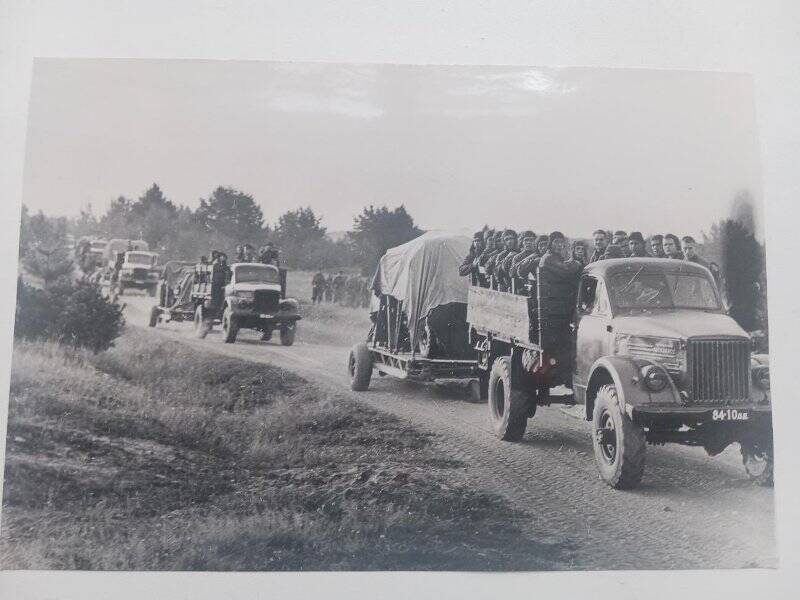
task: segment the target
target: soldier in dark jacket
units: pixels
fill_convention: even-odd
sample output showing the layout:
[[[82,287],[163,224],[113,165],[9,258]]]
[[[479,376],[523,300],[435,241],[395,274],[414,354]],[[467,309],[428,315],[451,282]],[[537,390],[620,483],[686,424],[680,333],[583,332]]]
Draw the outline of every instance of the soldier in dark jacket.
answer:
[[[323,299],[324,292],[325,286],[326,281],[325,276],[322,272],[317,272],[312,278],[312,303],[321,303]]]
[[[618,230],[614,232],[611,243],[620,247],[622,251],[625,256],[630,256],[628,241],[628,237],[626,232],[622,230]]]
[[[510,277],[512,282],[512,289],[517,293],[524,293],[523,287],[525,279],[518,272],[518,268],[522,262],[532,257],[539,257],[537,250],[536,239],[535,233],[529,230],[521,232],[520,237],[522,241],[520,252],[512,256],[507,268]]]
[[[579,262],[582,267],[586,265],[588,260],[586,249],[586,244],[581,240],[577,240],[573,242],[572,251],[571,255],[573,260]]]
[[[666,256],[666,258],[682,260],[686,258],[681,250],[681,245],[679,239],[673,234],[669,233],[663,236],[663,245]]]
[[[606,248],[601,260],[613,259],[618,258],[626,258],[626,257],[621,248],[614,244],[609,244]]]
[[[273,242],[267,242],[265,246],[261,250],[259,254],[260,263],[271,265],[278,267],[280,266],[279,251],[274,246]]]
[[[341,304],[343,303],[345,286],[347,279],[343,271],[339,271],[337,275],[333,279],[332,283],[333,293],[333,299],[334,303]]]
[[[650,241],[651,253],[653,257],[658,258],[664,258],[666,257],[663,246],[663,236],[660,234],[656,234],[650,237]]]
[[[503,270],[503,261],[510,256],[514,255],[518,252],[517,243],[517,234],[514,230],[506,229],[503,233],[503,249],[487,262],[486,269],[487,274],[491,276],[495,283],[495,288],[501,291],[509,291],[510,287],[510,279],[508,273]]]
[[[470,276],[472,285],[477,285],[477,276],[478,272],[477,267],[475,264],[476,259],[480,256],[484,249],[483,231],[479,231],[474,234],[470,249],[467,255],[462,263],[459,267],[459,275],[464,276]]]
[[[516,267],[517,276],[523,279],[528,279],[529,275],[535,275],[541,258],[547,251],[549,244],[549,239],[548,235],[541,235],[536,240],[536,250],[526,258],[521,260]]]
[[[594,250],[592,254],[589,258],[590,263],[603,259],[603,256],[608,245],[608,240],[606,232],[601,229],[593,231]]]
[[[696,263],[710,269],[710,263],[696,253],[695,248],[696,243],[693,237],[689,236],[684,236],[682,239],[685,258],[688,261]]]
[[[333,298],[333,275],[328,275],[325,282],[324,292],[325,302],[332,302]]]
[[[629,257],[647,257],[648,255],[645,249],[645,243],[641,232],[633,231],[628,238],[629,253]]]

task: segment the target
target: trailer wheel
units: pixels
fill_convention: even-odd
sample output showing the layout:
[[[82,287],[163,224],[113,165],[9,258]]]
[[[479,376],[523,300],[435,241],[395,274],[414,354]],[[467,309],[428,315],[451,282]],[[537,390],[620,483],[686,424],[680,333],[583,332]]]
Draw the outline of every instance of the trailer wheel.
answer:
[[[348,359],[348,370],[351,380],[351,389],[355,391],[365,391],[368,389],[372,374],[373,368],[372,356],[366,344],[362,342],[357,344],[351,349]]]
[[[280,341],[283,346],[290,346],[294,344],[297,326],[296,322],[289,323],[291,324],[284,325],[280,327]]]
[[[637,487],[641,481],[645,466],[646,439],[643,429],[632,422],[620,407],[616,387],[612,384],[601,386],[596,396],[593,414],[593,444],[595,457],[600,477],[610,486],[617,489],[631,489]]]
[[[266,329],[263,331],[260,339],[263,341],[270,341],[272,337],[273,333],[273,329],[269,328],[271,329]]]
[[[222,320],[222,326],[224,334],[224,343],[235,343],[238,334],[239,326],[236,317],[232,315],[230,310],[227,306],[224,310]]]
[[[523,437],[527,424],[527,396],[519,390],[515,390],[512,386],[511,373],[511,357],[499,357],[493,363],[488,380],[488,395],[489,416],[495,435],[503,441],[518,441]]]
[[[209,332],[210,328],[209,324],[209,320],[205,318],[203,306],[202,304],[197,306],[194,317],[194,332],[196,337],[203,340]]]
[[[764,450],[751,445],[743,444],[741,448],[742,457],[745,470],[752,482],[760,486],[769,487],[773,486],[774,482],[774,474],[773,453],[768,450]]]
[[[156,327],[159,317],[160,312],[158,306],[152,306],[149,321],[149,327]]]

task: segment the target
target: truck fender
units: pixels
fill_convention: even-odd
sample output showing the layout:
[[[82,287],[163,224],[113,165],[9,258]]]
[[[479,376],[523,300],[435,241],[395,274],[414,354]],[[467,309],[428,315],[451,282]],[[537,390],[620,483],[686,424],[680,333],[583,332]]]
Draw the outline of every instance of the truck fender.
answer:
[[[656,403],[660,404],[681,403],[680,393],[672,380],[661,365],[648,360],[640,359],[627,356],[605,356],[596,360],[591,369],[586,391],[586,419],[591,420],[593,416],[594,402],[597,392],[601,386],[611,383],[615,385],[622,410],[631,418],[633,408],[640,405]],[[652,365],[667,374],[667,385],[661,392],[652,392],[644,386],[641,375],[641,368]]]

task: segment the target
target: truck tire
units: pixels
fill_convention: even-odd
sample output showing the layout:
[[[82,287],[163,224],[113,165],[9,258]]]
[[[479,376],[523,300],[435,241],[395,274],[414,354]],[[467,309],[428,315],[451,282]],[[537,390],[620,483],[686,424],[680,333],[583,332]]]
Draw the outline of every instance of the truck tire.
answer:
[[[774,470],[773,453],[770,451],[763,450],[747,445],[742,445],[741,450],[744,467],[751,481],[759,486],[772,487],[774,483]]]
[[[272,337],[273,333],[273,329],[267,329],[262,332],[261,339],[260,337],[261,341],[270,341]]]
[[[622,410],[618,398],[616,387],[612,384],[601,386],[595,400],[593,415],[593,445],[596,462],[601,479],[614,489],[632,489],[640,484],[645,469],[646,441],[643,429],[632,422]]]
[[[151,286],[147,288],[147,293],[149,297],[155,297],[156,295],[156,288],[155,286]]]
[[[194,332],[196,337],[200,339],[204,339],[210,331],[209,320],[205,318],[203,306],[202,304],[197,306],[194,317]]]
[[[152,306],[149,321],[149,327],[156,327],[159,317],[160,312],[158,306]]]
[[[488,380],[488,404],[490,421],[495,434],[500,439],[506,441],[519,441],[523,437],[527,424],[527,396],[519,390],[515,390],[512,386],[511,369],[511,357],[498,357],[493,363]]]
[[[222,325],[224,336],[224,343],[235,343],[238,333],[239,327],[236,316],[232,315],[230,309],[226,307],[223,313],[222,321]]]
[[[283,346],[290,346],[294,344],[297,326],[296,323],[291,323],[280,327],[280,341]]]
[[[348,370],[351,380],[351,389],[354,391],[366,391],[369,386],[372,374],[373,368],[372,356],[366,344],[362,342],[357,344],[351,349],[348,359]]]

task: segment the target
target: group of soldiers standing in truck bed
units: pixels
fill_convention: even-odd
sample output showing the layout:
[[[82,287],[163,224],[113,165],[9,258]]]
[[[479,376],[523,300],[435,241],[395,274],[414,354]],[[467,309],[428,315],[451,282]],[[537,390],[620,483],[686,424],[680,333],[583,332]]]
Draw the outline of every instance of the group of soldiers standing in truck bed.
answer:
[[[343,306],[369,308],[371,293],[369,279],[356,275],[348,275],[340,270],[336,275],[326,274],[320,271],[312,277],[312,303],[332,302]]]
[[[570,276],[576,276],[586,264],[604,259],[636,257],[649,257],[691,261],[708,267],[715,279],[719,279],[719,266],[705,260],[695,252],[696,241],[690,236],[685,236],[681,239],[673,234],[656,234],[646,240],[639,231],[628,234],[620,229],[612,234],[601,229],[592,232],[593,250],[590,255],[586,242],[577,239],[571,245],[560,231],[536,236],[530,229],[519,233],[511,229],[497,230],[486,228],[474,234],[470,250],[459,269],[459,275],[471,277],[472,284],[503,291],[524,294],[526,282],[540,267]]]

